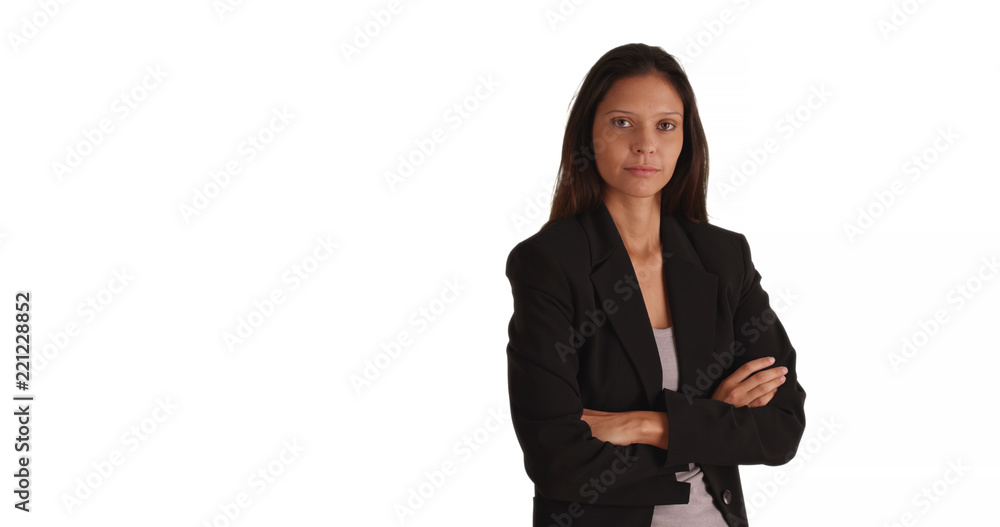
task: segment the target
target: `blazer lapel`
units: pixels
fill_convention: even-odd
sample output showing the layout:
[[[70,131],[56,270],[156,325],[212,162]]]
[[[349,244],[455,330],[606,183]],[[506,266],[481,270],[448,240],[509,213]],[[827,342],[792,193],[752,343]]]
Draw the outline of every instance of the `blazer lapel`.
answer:
[[[591,279],[597,298],[597,306],[604,311],[613,311],[616,306],[618,311],[607,315],[607,319],[638,372],[648,400],[652,403],[662,390],[662,371],[658,352],[643,298],[637,284],[636,273],[608,209],[602,201],[595,209],[578,217],[590,241]],[[694,382],[699,357],[705,357],[712,349],[716,315],[717,276],[705,270],[686,233],[676,218],[661,211],[660,231],[663,254],[664,281],[671,310],[678,363],[680,385]]]

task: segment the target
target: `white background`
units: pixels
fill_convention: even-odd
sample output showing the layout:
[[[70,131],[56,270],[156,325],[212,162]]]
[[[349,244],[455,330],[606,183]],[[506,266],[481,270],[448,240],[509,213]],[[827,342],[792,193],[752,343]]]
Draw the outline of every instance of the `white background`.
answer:
[[[682,59],[695,91],[711,150],[710,221],[747,235],[766,291],[787,300],[778,312],[796,350],[809,421],[796,460],[782,467],[747,466],[741,469],[752,525],[964,525],[993,521],[998,453],[995,327],[1000,285],[984,262],[1000,253],[995,155],[1000,77],[995,2],[917,1],[510,2],[404,1],[391,14],[388,2],[248,1],[222,12],[213,0],[164,2],[16,0],[0,6],[0,174],[0,273],[4,335],[1,488],[4,525],[529,525],[532,490],[508,416],[505,348],[512,303],[504,269],[507,252],[546,220],[569,105],[587,70],[607,50],[632,41],[656,45]],[[14,294],[31,290],[32,335],[31,514],[15,510]],[[437,129],[435,149],[394,186],[386,180]],[[228,347],[223,337],[248,320],[256,325],[243,342]],[[220,188],[211,178],[232,162],[241,170]],[[406,334],[411,339],[391,357],[381,350]],[[268,141],[249,160],[249,136]],[[907,337],[923,344],[904,357],[901,344]],[[873,217],[853,236],[862,209]],[[281,304],[265,305],[275,289],[284,295]],[[759,155],[769,137],[778,150]],[[103,119],[111,130],[92,140]],[[398,508],[417,504],[401,521]],[[790,113],[798,127],[785,134]]]

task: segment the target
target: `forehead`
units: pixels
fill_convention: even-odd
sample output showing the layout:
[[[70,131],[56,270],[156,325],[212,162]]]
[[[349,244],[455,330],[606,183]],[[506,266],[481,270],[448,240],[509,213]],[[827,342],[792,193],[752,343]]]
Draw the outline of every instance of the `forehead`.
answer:
[[[598,105],[598,112],[610,109],[618,109],[638,113],[656,114],[663,112],[683,112],[683,103],[679,95],[669,82],[660,75],[651,74],[642,76],[621,78],[614,82]]]

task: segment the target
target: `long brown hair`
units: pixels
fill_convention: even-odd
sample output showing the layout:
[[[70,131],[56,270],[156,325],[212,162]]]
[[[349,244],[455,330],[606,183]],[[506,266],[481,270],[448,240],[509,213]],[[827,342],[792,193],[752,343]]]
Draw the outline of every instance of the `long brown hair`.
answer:
[[[564,136],[560,166],[549,220],[543,225],[542,230],[556,220],[592,210],[603,200],[603,181],[597,171],[592,131],[597,106],[614,82],[622,78],[658,73],[675,89],[683,102],[684,122],[683,145],[670,180],[662,190],[661,207],[667,207],[670,214],[693,221],[707,222],[706,195],[709,161],[707,143],[697,107],[694,93],[685,72],[677,60],[661,48],[639,43],[633,43],[620,46],[609,51],[592,66],[579,89],[569,115]]]

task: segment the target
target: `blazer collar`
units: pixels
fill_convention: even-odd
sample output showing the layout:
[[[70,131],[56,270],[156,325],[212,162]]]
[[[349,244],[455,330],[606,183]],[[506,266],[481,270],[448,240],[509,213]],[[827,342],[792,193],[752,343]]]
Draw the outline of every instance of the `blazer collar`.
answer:
[[[577,217],[586,234],[590,246],[591,279],[597,299],[596,305],[607,313],[607,318],[639,374],[645,391],[651,404],[662,391],[662,369],[655,340],[641,291],[628,285],[637,282],[635,270],[608,209],[602,200],[596,208]],[[676,218],[661,208],[660,233],[663,256],[664,282],[671,311],[679,375],[679,388],[687,384],[694,388],[698,365],[713,350],[718,276],[705,270],[698,253],[691,243],[687,220]],[[617,309],[608,306],[609,299]]]

